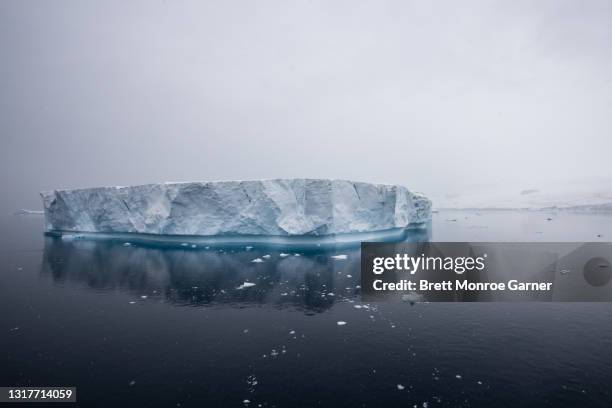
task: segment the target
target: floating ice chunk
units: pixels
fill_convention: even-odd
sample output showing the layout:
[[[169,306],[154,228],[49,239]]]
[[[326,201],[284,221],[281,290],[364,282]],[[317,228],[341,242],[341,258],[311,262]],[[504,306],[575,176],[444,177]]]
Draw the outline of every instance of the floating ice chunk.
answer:
[[[134,386],[136,383],[135,379],[134,381],[133,379],[131,382],[130,380],[129,386]]]
[[[237,289],[241,290],[247,288],[252,287],[257,285],[254,283],[248,282],[244,282],[244,283],[237,287]]]
[[[343,326],[347,324],[347,322],[345,321],[338,321],[337,324],[339,326]]]
[[[263,259],[259,258],[256,258],[251,261],[253,263],[260,263],[264,262]]]
[[[457,379],[462,379],[462,376],[459,374],[458,374],[454,377]]]
[[[16,215],[43,215],[45,211],[39,210],[20,209],[16,211],[13,213]]]
[[[122,245],[126,247],[133,245],[129,242],[126,242]]]
[[[336,260],[345,260],[349,257],[345,254],[338,254],[340,255],[335,255],[330,257]]]
[[[288,333],[291,335],[295,334],[295,330],[292,330]]]
[[[254,246],[247,246],[244,248],[248,251],[254,248],[252,247]]]
[[[280,253],[280,257],[286,257],[290,255],[291,254],[284,253]]]
[[[267,254],[265,255],[263,255],[262,258],[266,259],[270,259],[271,257],[271,255]]]
[[[397,389],[401,391],[405,389],[405,386],[401,384],[397,384]]]
[[[418,302],[420,302],[424,299],[422,295],[415,292],[410,292],[410,293],[402,295],[401,299],[405,302],[409,302],[412,306],[413,305]]]
[[[257,385],[258,383],[257,379],[255,375],[250,375],[247,379],[246,381],[249,386],[253,387]]]
[[[422,223],[431,219],[431,202],[421,194],[411,192],[402,186],[364,183],[344,180],[314,179],[275,179],[270,180],[164,183],[112,188],[104,187],[67,190],[55,190],[41,193],[45,215],[45,227],[47,231],[66,231],[171,235],[209,236],[218,235],[320,236],[390,230],[404,228],[413,223]]]

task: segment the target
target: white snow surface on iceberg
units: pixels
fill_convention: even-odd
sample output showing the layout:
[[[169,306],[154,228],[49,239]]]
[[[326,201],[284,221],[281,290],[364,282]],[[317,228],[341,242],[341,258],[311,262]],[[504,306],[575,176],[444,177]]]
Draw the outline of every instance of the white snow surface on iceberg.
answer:
[[[341,180],[317,179],[276,179],[270,180],[166,183],[123,187],[106,187],[42,192],[45,215],[45,226],[47,231],[161,234],[166,235],[276,235],[280,236],[303,235],[323,235],[388,230],[428,221],[431,215],[431,202],[422,194],[410,192],[403,186],[374,184]]]

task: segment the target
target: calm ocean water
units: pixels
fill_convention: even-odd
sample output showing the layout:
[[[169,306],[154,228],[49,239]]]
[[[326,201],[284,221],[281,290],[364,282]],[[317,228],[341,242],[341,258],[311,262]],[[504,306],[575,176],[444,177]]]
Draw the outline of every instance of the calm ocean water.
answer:
[[[0,370],[1,386],[76,386],[79,403],[84,406],[253,407],[519,407],[612,407],[612,305],[608,303],[434,303],[360,303],[359,249],[283,251],[258,247],[155,249],[120,243],[59,240],[42,236],[42,216],[2,216],[0,243],[0,304],[4,313],[0,330],[4,352]],[[612,216],[511,211],[458,211],[435,213],[430,234],[434,241],[611,241]]]

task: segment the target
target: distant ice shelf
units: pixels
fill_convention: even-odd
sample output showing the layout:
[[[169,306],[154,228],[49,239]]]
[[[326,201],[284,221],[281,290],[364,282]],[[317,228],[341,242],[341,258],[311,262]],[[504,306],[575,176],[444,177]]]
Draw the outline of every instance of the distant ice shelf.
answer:
[[[577,183],[570,183],[552,184],[536,188],[523,188],[503,185],[492,187],[478,191],[471,191],[467,190],[445,196],[436,197],[436,209],[441,210],[449,209],[486,210],[555,210],[581,212],[604,213],[612,213],[612,189],[610,185],[612,180]]]
[[[14,210],[14,215],[43,215],[45,211],[39,210],[20,209],[15,211]]]
[[[158,239],[162,237],[180,240],[182,236],[192,237],[203,244],[203,239],[240,240],[244,238],[254,242],[270,238],[282,242],[284,238],[343,240],[343,238],[331,238],[345,233],[355,236],[399,234],[398,230],[426,224],[431,218],[431,201],[421,194],[412,192],[402,186],[374,184],[341,180],[317,179],[276,179],[268,180],[168,183],[121,187],[106,187],[42,192],[46,232],[59,235],[98,234],[102,236],[134,234],[142,238]]]

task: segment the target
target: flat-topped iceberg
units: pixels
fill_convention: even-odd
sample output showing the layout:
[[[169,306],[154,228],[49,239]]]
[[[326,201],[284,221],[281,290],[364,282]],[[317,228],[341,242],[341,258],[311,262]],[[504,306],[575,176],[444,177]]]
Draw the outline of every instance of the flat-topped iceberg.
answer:
[[[403,186],[374,184],[341,180],[317,179],[276,179],[270,180],[169,183],[121,187],[107,187],[67,190],[56,190],[42,193],[45,216],[45,227],[48,232],[67,232],[207,236],[320,236],[381,231],[407,227],[412,224],[419,224],[429,221],[431,212],[431,202],[421,194],[410,192]]]

